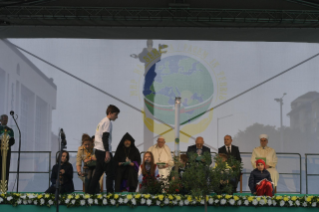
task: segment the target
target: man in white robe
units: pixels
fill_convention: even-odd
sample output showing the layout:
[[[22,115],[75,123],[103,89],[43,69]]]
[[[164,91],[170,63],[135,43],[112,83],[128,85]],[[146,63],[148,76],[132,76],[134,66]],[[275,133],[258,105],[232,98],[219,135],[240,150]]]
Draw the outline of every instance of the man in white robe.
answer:
[[[259,159],[265,159],[266,164],[265,167],[270,173],[272,181],[273,182],[275,187],[276,187],[279,180],[279,174],[276,169],[277,161],[278,160],[274,149],[267,146],[268,142],[268,136],[265,134],[261,134],[260,137],[260,146],[255,148],[254,149],[252,153],[251,160],[252,165],[255,170],[256,166],[256,160]]]
[[[163,137],[159,137],[156,144],[150,147],[148,150],[149,151],[153,153],[155,163],[157,164],[161,163],[160,164],[159,166],[158,164],[159,174],[162,178],[168,178],[169,174],[170,176],[171,169],[174,165],[174,163],[171,152],[170,148],[165,144],[165,140]]]

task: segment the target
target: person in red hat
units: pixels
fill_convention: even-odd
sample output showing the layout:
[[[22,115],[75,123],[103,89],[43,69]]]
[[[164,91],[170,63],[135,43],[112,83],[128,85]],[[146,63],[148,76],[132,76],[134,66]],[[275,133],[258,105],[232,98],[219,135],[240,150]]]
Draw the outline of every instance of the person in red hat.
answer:
[[[256,162],[256,166],[257,168],[253,170],[250,174],[249,181],[249,186],[252,194],[259,196],[273,196],[273,183],[271,179],[270,173],[266,170],[265,165],[265,161],[261,159],[258,159]]]

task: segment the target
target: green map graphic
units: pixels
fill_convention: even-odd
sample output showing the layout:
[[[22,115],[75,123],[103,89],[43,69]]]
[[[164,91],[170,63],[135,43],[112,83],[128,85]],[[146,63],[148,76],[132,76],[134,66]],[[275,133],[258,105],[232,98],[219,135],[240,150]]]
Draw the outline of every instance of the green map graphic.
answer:
[[[181,123],[189,120],[195,116],[209,109],[210,104],[213,98],[214,90],[214,85],[210,73],[202,63],[190,57],[182,55],[173,55],[165,58],[159,61],[150,68],[146,74],[143,92],[145,104],[148,109],[153,115],[154,117],[163,121],[168,124],[174,124],[175,114],[174,109],[175,97],[182,97],[181,114],[180,119]]]

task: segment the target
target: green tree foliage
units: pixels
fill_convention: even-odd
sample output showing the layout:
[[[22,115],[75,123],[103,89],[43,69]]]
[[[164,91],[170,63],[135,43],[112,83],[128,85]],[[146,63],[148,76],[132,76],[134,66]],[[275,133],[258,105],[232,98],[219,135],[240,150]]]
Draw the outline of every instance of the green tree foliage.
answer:
[[[210,157],[209,153],[205,153],[199,161],[196,153],[195,153],[188,156],[189,163],[186,168],[181,180],[182,184],[185,188],[185,189],[189,191],[191,195],[198,197],[200,196],[204,196],[208,195],[212,191],[212,187],[210,183],[209,182],[209,177],[211,174],[212,170],[209,166],[209,165],[202,161],[209,161]]]
[[[242,164],[233,157],[231,156],[227,161],[223,161],[223,158],[218,156],[214,157],[215,164],[217,164],[213,169],[212,167],[212,171],[210,175],[210,183],[213,191],[218,194],[231,194],[233,189],[232,185],[232,181],[237,181],[239,175],[242,168]]]
[[[182,176],[182,179],[177,178],[169,183],[175,186],[180,185],[186,190],[193,196],[197,197],[209,195],[213,191],[217,193],[231,193],[232,189],[231,180],[238,177],[242,167],[241,163],[233,158],[234,157],[229,158],[227,163],[223,161],[221,157],[216,156],[214,159],[216,166],[213,168],[209,166],[210,164],[204,161],[210,161],[210,157],[209,153],[206,153],[199,159],[196,153],[189,156],[189,163],[186,168]],[[175,170],[174,170],[172,174],[177,177]],[[227,165],[231,167],[230,169]]]
[[[214,168],[210,167],[211,157],[209,153],[204,153],[204,155],[199,158],[196,153],[189,155],[189,162],[183,174],[181,179],[176,177],[177,175],[176,171],[173,171],[174,180],[169,183],[173,186],[179,185],[190,194],[196,198],[204,197],[205,205],[205,211],[207,211],[207,207],[206,196],[213,192],[220,193],[231,193],[232,189],[231,180],[237,177],[241,170],[242,166],[239,161],[237,161],[233,158],[229,159],[227,164],[223,161],[221,157],[217,156],[214,158],[215,164],[217,164]],[[169,190],[177,189],[173,188]]]

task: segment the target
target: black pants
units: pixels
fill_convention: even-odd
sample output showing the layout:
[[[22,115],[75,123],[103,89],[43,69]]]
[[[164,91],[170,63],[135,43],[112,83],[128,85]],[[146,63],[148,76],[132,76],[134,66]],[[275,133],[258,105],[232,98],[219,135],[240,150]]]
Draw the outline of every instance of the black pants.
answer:
[[[113,185],[114,177],[114,165],[112,153],[110,153],[110,161],[107,163],[105,163],[105,151],[95,150],[95,155],[97,160],[96,163],[95,173],[94,173],[89,187],[87,193],[92,194],[96,193],[96,187],[98,186],[99,182],[100,179],[104,171],[106,173],[107,177],[106,184],[107,192],[109,193],[113,193],[114,191]]]
[[[232,179],[231,178],[231,183],[233,186],[233,193],[236,193],[237,191],[237,187],[240,180],[241,172],[236,178]]]
[[[95,171],[95,167],[89,167],[88,169],[87,176],[85,178],[85,190],[86,192],[89,191],[90,185],[94,175]],[[100,185],[99,183],[96,187],[96,192],[97,194],[100,190]]]
[[[118,166],[116,171],[115,186],[115,192],[121,192],[120,186],[121,187],[122,180],[127,180],[127,187],[129,188],[129,192],[135,192],[137,187],[138,181],[137,171],[136,171],[134,166],[126,166],[124,167]]]

